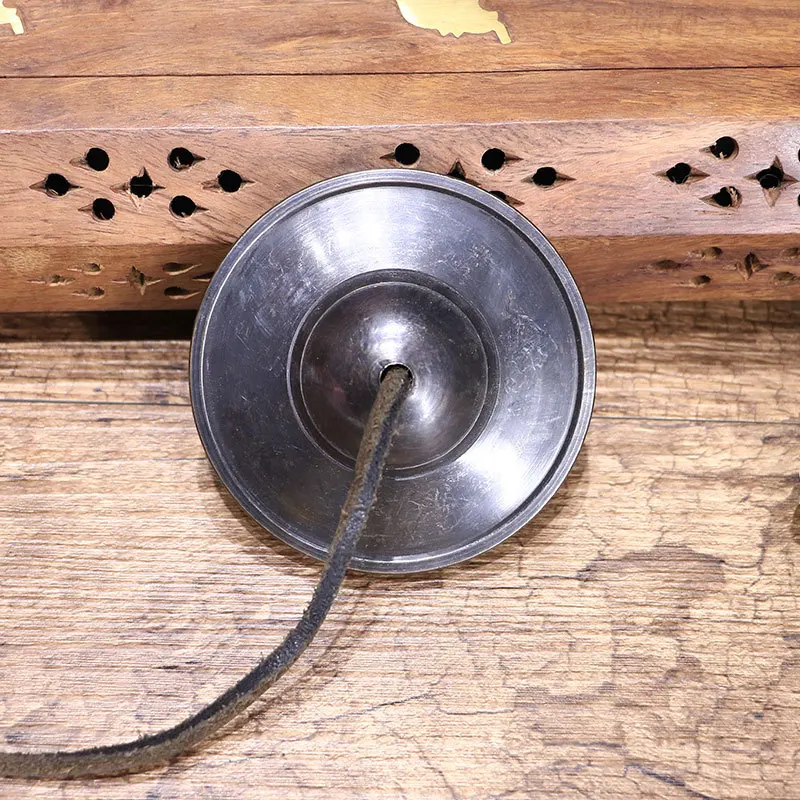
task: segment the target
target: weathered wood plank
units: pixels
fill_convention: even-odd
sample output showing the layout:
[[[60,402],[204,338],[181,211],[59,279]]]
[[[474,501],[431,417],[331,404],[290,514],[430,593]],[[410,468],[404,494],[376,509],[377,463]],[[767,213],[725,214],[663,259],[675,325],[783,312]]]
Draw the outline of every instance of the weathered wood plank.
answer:
[[[185,0],[179,10],[158,0],[127,0],[123,4],[96,0],[54,5],[46,0],[14,0],[27,33],[14,37],[9,26],[0,25],[3,46],[0,75],[45,76],[303,73],[446,72],[624,67],[630,68],[800,65],[800,13],[793,0],[686,0],[670,3],[607,0],[533,3],[528,0],[484,0],[487,8],[498,12],[512,42],[502,45],[495,33],[442,38],[436,31],[419,29],[405,21],[395,0],[338,0],[286,0],[259,2]],[[473,0],[452,3],[404,0],[410,8],[433,7],[445,22],[457,23],[461,14],[443,11],[450,5],[469,11],[478,4]]]
[[[3,781],[3,797],[131,798],[440,797],[686,797],[777,800],[796,797],[800,634],[796,551],[800,425],[664,422],[597,418],[575,470],[558,496],[532,525],[497,550],[468,564],[413,579],[353,576],[324,633],[301,664],[238,728],[174,767],[130,779],[63,786]],[[3,558],[0,616],[4,621],[0,727],[11,747],[98,744],[154,729],[208,700],[275,642],[307,596],[317,567],[259,531],[220,490],[202,453],[187,407],[2,403],[1,407],[0,548]]]
[[[758,422],[800,422],[800,303],[673,303],[590,307],[598,359],[597,414],[607,416]]]
[[[800,304],[796,303],[690,303],[590,306],[590,313],[597,347],[598,379],[595,416],[767,422],[797,422],[800,414]],[[0,400],[95,402],[101,400],[130,403],[188,404],[188,361],[191,320],[183,314],[170,326],[167,313],[147,324],[148,315],[124,315],[113,324],[101,313],[82,317],[0,316],[0,340],[7,339],[0,349]],[[122,340],[137,332],[139,336],[180,336],[183,340],[142,342]],[[30,341],[35,332],[49,341]]]

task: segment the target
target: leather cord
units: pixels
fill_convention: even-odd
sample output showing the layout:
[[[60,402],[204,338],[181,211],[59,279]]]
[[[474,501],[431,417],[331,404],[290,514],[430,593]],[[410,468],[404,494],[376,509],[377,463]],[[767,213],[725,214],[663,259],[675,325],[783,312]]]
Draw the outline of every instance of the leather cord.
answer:
[[[207,738],[240,714],[270,687],[299,657],[316,635],[336,597],[376,497],[399,414],[412,382],[411,374],[404,366],[387,368],[370,413],[357,457],[354,474],[320,580],[301,618],[280,644],[246,675],[211,703],[171,728],[124,743],[77,750],[26,753],[18,752],[0,752],[0,775],[19,778],[62,779],[112,776],[145,771],[177,757]]]

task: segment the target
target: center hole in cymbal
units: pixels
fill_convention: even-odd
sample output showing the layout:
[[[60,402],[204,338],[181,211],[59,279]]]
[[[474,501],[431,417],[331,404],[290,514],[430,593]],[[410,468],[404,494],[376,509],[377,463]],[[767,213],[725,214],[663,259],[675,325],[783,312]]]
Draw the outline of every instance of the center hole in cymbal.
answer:
[[[404,371],[407,375],[409,379],[413,382],[413,373],[407,365],[397,362],[386,365],[381,371],[379,380],[382,382],[386,379],[390,372],[397,371]]]

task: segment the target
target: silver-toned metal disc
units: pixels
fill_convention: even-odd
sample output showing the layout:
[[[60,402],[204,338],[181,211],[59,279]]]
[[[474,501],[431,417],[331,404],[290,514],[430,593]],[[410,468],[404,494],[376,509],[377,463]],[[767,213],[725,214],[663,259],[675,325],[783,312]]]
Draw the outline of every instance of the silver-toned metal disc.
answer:
[[[305,553],[324,559],[346,494],[361,433],[383,369],[393,362],[407,365],[414,378],[377,503],[352,564],[359,570],[408,573],[452,564],[485,551],[515,532],[538,512],[558,488],[575,460],[588,426],[594,394],[595,358],[588,316],[573,279],[555,250],[531,223],[499,199],[460,180],[414,170],[379,170],[346,175],[308,187],[275,207],[254,224],[232,248],[211,283],[198,316],[192,345],[191,394],[197,427],[210,460],[234,497],[262,526]]]

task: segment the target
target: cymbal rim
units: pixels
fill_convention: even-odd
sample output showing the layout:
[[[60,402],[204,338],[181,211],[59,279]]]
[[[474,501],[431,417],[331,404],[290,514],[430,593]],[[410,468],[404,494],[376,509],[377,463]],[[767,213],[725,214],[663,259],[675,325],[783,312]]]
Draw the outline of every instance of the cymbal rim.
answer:
[[[210,284],[196,321],[191,354],[190,379],[193,413],[207,455],[223,482],[250,516],[285,542],[314,557],[325,558],[326,546],[296,528],[290,531],[249,488],[242,485],[225,458],[225,444],[215,436],[215,422],[210,418],[202,365],[207,340],[219,299],[242,260],[270,229],[316,203],[351,191],[374,187],[414,187],[441,193],[475,205],[498,220],[523,241],[548,270],[570,316],[569,323],[574,336],[577,376],[574,407],[564,441],[556,459],[526,501],[479,536],[474,536],[460,545],[433,552],[387,557],[356,554],[353,568],[371,572],[404,573],[435,569],[459,562],[490,549],[514,533],[536,515],[558,489],[577,457],[587,430],[592,410],[595,384],[595,357],[589,318],[575,282],[553,247],[528,220],[501,200],[478,188],[449,177],[413,170],[376,170],[345,175],[306,188],[276,206],[250,227],[234,246]]]

